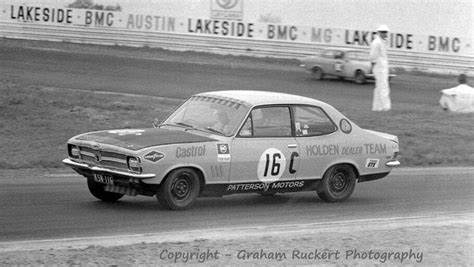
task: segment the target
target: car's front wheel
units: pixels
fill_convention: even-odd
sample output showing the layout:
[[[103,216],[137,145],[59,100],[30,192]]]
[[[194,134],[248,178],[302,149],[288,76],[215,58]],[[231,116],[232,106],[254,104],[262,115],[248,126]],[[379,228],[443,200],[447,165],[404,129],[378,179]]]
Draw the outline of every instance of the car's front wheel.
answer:
[[[165,207],[172,210],[184,210],[194,205],[199,195],[200,189],[200,183],[198,174],[193,169],[187,168],[180,168],[182,169],[177,169],[171,172],[160,186],[157,195],[157,199],[160,204]]]
[[[343,164],[339,165],[333,166],[329,169],[325,173],[322,180],[317,189],[318,196],[325,202],[342,202],[349,198],[353,192],[355,188],[356,180],[356,174],[352,166]]]
[[[316,80],[322,80],[324,78],[324,74],[323,70],[319,67],[314,67],[312,70],[312,78]]]
[[[365,84],[366,82],[366,77],[363,71],[359,70],[358,70],[355,75],[355,82],[358,84]]]
[[[105,185],[94,181],[93,179],[87,179],[87,183],[90,193],[95,197],[103,201],[108,202],[114,202],[118,200],[124,196],[124,194],[117,193],[105,191]]]

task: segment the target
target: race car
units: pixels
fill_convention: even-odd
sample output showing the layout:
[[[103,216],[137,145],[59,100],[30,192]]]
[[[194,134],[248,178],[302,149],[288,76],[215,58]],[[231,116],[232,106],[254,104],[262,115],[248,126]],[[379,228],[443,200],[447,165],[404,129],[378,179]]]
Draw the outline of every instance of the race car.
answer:
[[[374,80],[374,76],[371,72],[371,65],[368,53],[360,50],[344,49],[326,49],[314,56],[310,56],[300,59],[300,66],[311,72],[312,79],[321,80],[326,76],[338,77],[342,79],[350,79],[359,84],[363,84],[370,80]],[[391,73],[389,75],[389,80],[396,76],[395,74]]]
[[[87,184],[91,194],[101,200],[109,202],[117,201],[125,195],[134,196],[138,195],[155,196],[160,204],[169,209],[182,210],[191,207],[199,197],[218,196],[240,193],[256,193],[267,196],[279,193],[303,191],[315,191],[322,200],[328,202],[343,202],[353,193],[356,183],[379,179],[388,175],[392,168],[399,165],[399,145],[397,136],[361,128],[329,104],[307,97],[273,92],[237,90],[200,93],[192,96],[185,101],[166,119],[152,128],[107,130],[86,133],[71,138],[67,144],[68,157],[62,161],[87,179]]]

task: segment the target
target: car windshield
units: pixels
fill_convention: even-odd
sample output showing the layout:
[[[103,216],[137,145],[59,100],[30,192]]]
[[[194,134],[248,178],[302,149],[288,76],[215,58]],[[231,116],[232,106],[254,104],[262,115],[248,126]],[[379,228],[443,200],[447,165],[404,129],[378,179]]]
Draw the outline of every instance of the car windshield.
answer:
[[[248,107],[242,103],[240,103],[230,100],[204,96],[194,96],[189,99],[167,118],[161,125],[175,125],[214,133],[226,136],[232,136],[237,130],[248,111]]]

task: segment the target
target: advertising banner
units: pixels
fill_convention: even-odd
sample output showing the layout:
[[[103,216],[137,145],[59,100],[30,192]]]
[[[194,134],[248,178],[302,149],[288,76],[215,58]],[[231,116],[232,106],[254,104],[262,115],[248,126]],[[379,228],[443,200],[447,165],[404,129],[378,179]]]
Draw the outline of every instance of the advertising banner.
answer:
[[[146,32],[203,36],[213,38],[233,38],[237,39],[279,42],[287,42],[333,46],[368,48],[371,41],[375,37],[374,27],[348,21],[342,22],[336,19],[315,23],[298,19],[292,20],[284,16],[285,10],[268,12],[263,5],[254,6],[257,1],[239,0],[173,1],[106,1],[111,5],[99,5],[89,1],[50,1],[26,1],[9,1],[0,5],[0,21],[40,25],[54,25],[64,27],[100,28],[105,31],[109,29],[118,29],[127,32]],[[388,40],[390,50],[473,56],[473,49],[472,12],[470,12],[471,20],[462,22],[470,25],[466,33],[445,34],[446,30],[434,25],[432,29],[419,33],[420,29],[414,26],[412,32],[406,24],[402,27],[393,24]],[[442,22],[443,14],[439,14],[438,18],[433,18],[433,22]],[[195,9],[177,12],[181,8],[190,6]],[[308,1],[295,1],[294,4],[308,5]],[[363,16],[371,16],[369,9]],[[149,9],[144,8],[147,4],[151,5]],[[411,23],[402,20],[398,23]],[[419,1],[425,5],[427,1]],[[308,16],[302,12],[300,16]],[[463,12],[459,16],[466,16]],[[417,21],[416,17],[410,20]],[[469,3],[461,2],[469,6]],[[268,4],[268,1],[261,1]]]

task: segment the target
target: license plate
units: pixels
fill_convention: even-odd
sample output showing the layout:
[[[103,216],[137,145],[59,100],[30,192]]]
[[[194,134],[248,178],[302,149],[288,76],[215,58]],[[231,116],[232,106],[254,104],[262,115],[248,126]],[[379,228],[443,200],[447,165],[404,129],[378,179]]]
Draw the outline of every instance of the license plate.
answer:
[[[98,173],[93,173],[94,181],[95,181],[99,183],[111,185],[113,185],[113,177],[111,175]]]

